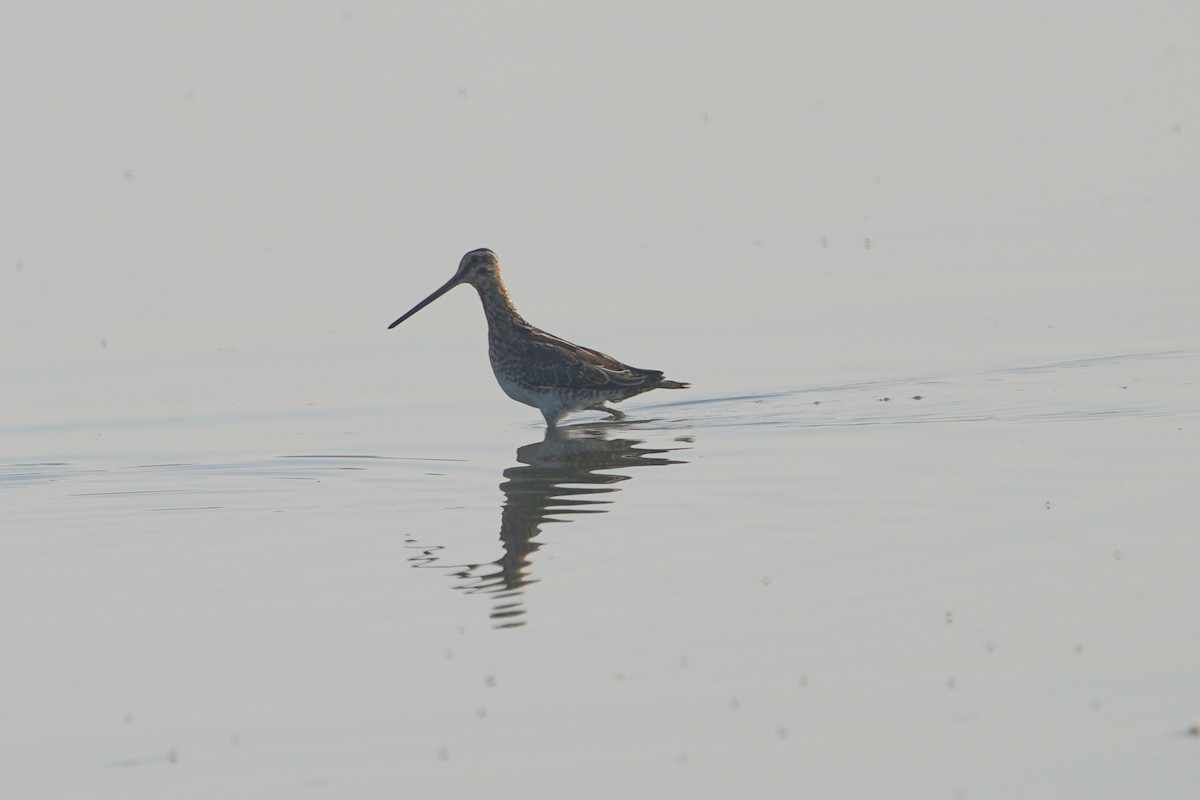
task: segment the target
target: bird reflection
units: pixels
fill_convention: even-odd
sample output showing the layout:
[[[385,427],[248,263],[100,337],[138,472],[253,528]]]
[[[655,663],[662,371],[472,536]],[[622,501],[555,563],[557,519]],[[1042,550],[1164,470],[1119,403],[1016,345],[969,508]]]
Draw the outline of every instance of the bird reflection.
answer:
[[[662,455],[682,448],[647,448],[637,440],[604,437],[604,428],[574,426],[547,429],[544,440],[520,447],[515,455],[519,465],[505,469],[500,487],[505,497],[501,512],[500,540],[504,552],[493,562],[452,567],[439,563],[438,548],[417,545],[423,553],[410,559],[415,567],[450,569],[450,576],[459,580],[455,588],[469,594],[491,594],[494,599],[491,617],[497,627],[518,627],[525,624],[525,608],[521,599],[524,586],[537,582],[530,574],[532,556],[543,545],[535,540],[544,524],[570,522],[570,515],[605,513],[613,500],[609,495],[632,476],[606,472],[610,470],[685,463]]]

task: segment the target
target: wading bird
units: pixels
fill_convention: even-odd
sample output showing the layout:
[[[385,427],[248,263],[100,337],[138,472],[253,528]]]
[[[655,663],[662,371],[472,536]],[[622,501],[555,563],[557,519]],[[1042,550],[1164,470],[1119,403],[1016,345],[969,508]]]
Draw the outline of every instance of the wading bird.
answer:
[[[489,357],[496,378],[504,393],[518,402],[538,408],[552,429],[566,414],[582,410],[604,411],[616,420],[625,416],[622,411],[605,406],[657,388],[686,389],[690,384],[666,379],[661,371],[630,367],[603,353],[571,343],[537,328],[526,322],[516,310],[502,281],[498,256],[485,247],[464,254],[454,277],[390,325],[389,329],[395,327],[459,284],[471,284],[479,294],[488,323]]]

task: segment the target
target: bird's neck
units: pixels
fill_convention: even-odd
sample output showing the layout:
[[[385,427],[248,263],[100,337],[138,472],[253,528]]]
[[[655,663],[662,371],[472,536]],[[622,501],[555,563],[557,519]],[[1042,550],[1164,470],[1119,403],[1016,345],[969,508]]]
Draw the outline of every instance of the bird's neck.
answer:
[[[474,285],[481,300],[489,328],[493,330],[527,324],[516,309],[503,283],[497,278],[489,277]]]

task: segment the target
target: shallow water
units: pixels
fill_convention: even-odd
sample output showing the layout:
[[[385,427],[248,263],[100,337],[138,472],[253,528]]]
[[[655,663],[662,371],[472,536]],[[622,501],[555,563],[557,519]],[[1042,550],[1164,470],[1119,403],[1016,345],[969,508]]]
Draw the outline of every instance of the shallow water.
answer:
[[[11,725],[23,734],[6,745],[18,788],[72,794],[281,794],[322,787],[339,795],[455,794],[487,788],[500,796],[606,796],[613,785],[666,794],[784,796],[797,780],[819,792],[945,794],[983,784],[999,795],[1030,785],[1007,768],[1014,757],[1038,772],[1038,785],[1100,792],[1135,790],[1122,762],[1143,758],[1181,776],[1192,768],[1195,603],[1194,473],[1197,353],[1130,353],[937,377],[928,375],[735,396],[673,395],[632,404],[628,422],[580,421],[544,438],[534,421],[442,447],[378,442],[394,409],[322,409],[277,420],[244,414],[185,416],[104,430],[129,447],[5,463],[0,478],[7,518],[2,577],[9,655],[3,666]],[[290,449],[210,451],[292,427],[307,434]],[[167,430],[194,453],[187,461],[146,457]],[[44,438],[109,427],[74,423],[15,438],[29,452]],[[492,780],[534,754],[519,788],[493,787]],[[876,769],[853,769],[868,752]]]

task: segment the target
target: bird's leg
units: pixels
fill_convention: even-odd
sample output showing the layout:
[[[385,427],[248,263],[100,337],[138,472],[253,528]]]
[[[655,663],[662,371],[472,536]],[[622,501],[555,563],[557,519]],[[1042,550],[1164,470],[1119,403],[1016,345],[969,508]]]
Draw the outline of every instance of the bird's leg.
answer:
[[[600,402],[588,407],[588,410],[594,410],[604,412],[610,415],[611,419],[616,420],[625,419],[625,413],[617,409],[607,406],[603,402]]]

